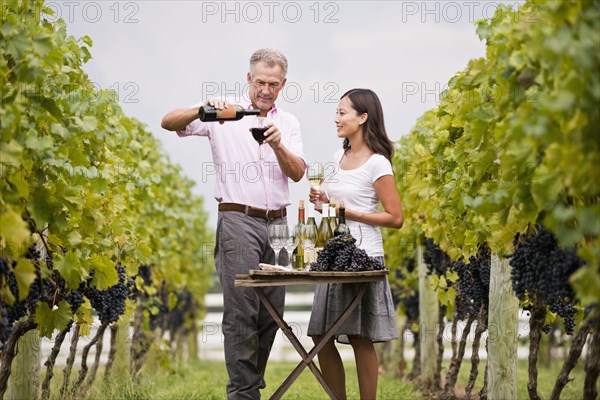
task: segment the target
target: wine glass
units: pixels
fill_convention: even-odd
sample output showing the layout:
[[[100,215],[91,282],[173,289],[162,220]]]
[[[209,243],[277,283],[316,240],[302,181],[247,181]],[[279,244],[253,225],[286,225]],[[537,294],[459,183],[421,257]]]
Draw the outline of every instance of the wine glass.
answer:
[[[350,235],[357,241],[355,243],[356,247],[360,247],[360,246],[362,242],[362,229],[360,225],[353,225],[348,227],[350,231]]]
[[[316,241],[317,234],[317,230],[315,226],[311,224],[307,224],[300,227],[300,242],[305,252],[305,257],[307,257],[311,254],[314,249]]]
[[[286,238],[284,246],[288,255],[288,269],[293,270],[292,261],[292,255],[293,251],[297,246],[300,240],[299,236],[297,233],[297,225],[287,225]]]
[[[265,138],[264,134],[269,128],[264,126],[266,117],[257,117],[257,126],[250,128],[250,132],[251,132],[254,139],[259,145],[259,159],[262,160],[263,158],[263,150],[262,146]]]
[[[274,250],[275,254],[275,266],[279,266],[279,254],[281,250],[284,246],[287,238],[287,225],[279,225],[273,224],[268,227],[268,240],[270,247]]]
[[[320,189],[320,185],[324,182],[324,171],[323,164],[319,162],[315,162],[309,165],[307,169],[306,174],[308,180],[311,186],[312,187],[318,190]],[[321,208],[321,203],[319,198],[315,203],[315,208]]]

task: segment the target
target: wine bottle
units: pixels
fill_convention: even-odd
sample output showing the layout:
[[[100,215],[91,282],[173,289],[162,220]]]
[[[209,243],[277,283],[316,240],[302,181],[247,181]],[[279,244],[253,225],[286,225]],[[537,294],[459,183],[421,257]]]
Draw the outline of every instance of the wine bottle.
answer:
[[[323,203],[322,212],[322,217],[317,234],[317,238],[316,242],[315,249],[318,250],[322,249],[325,245],[325,244],[333,235],[330,224],[329,219],[329,203]]]
[[[314,205],[309,203],[306,208],[307,215],[307,219],[306,224],[309,225],[313,225],[315,228],[315,232],[318,232],[318,227],[316,223]],[[316,261],[316,252],[315,248],[310,249],[312,250],[305,249],[305,264],[310,264]]]
[[[345,206],[343,201],[340,201],[339,214],[339,222],[335,230],[334,231],[334,236],[336,236],[344,234],[350,234],[350,232],[349,228],[346,223],[345,214]]]
[[[299,242],[297,246],[293,252],[294,262],[294,268],[297,270],[304,270],[305,259],[304,250],[301,244]],[[305,215],[304,200],[299,200],[298,217],[298,223],[296,226],[296,231],[299,236],[300,230],[305,223]]]
[[[332,195],[329,199],[329,203],[330,207],[336,208],[335,197],[333,196]],[[331,217],[331,214],[330,215]]]
[[[334,233],[338,225],[338,219],[336,216],[336,205],[331,203],[330,202],[329,215],[329,220],[332,233],[333,231]]]
[[[216,108],[207,104],[203,104],[198,111],[198,118],[202,121],[206,122],[221,121],[230,121],[239,120],[247,115],[253,115],[257,116],[261,113],[259,109],[245,109],[241,106],[236,104],[229,104],[227,108],[219,109]]]

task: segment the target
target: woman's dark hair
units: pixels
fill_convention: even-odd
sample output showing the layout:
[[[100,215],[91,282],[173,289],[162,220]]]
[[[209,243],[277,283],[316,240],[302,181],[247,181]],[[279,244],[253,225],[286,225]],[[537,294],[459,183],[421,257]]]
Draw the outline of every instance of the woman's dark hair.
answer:
[[[371,89],[352,89],[342,95],[341,98],[348,97],[352,104],[354,110],[360,115],[366,113],[368,114],[367,121],[363,124],[364,128],[363,132],[364,140],[370,150],[377,154],[381,154],[391,162],[393,157],[394,147],[386,132],[384,121],[383,110],[379,98]],[[350,143],[348,138],[344,138],[343,147],[345,151],[350,148]]]

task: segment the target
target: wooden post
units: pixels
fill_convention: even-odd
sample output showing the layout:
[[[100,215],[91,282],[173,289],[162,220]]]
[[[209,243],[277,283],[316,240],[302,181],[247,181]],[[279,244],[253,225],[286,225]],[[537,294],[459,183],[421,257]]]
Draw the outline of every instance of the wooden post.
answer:
[[[517,358],[518,312],[519,302],[512,289],[510,267],[508,260],[500,259],[494,254],[491,261],[489,307],[488,344],[488,400],[517,398]]]
[[[10,376],[7,391],[7,399],[36,399],[38,395],[40,370],[41,366],[40,341],[39,330],[33,329],[24,334],[17,343],[17,353],[12,363],[12,372]]]
[[[198,353],[199,349],[198,344],[198,331],[196,322],[194,322],[194,325],[191,331],[190,335],[188,335],[188,362],[195,362],[199,360],[199,356]]]
[[[129,360],[130,352],[130,339],[131,341],[130,329],[131,319],[122,315],[118,322],[119,327],[116,346],[117,346],[117,350],[114,363],[111,374],[111,379],[120,382],[129,382],[130,380]]]
[[[420,245],[418,248],[418,266],[419,288],[419,332],[421,352],[420,353],[420,362],[421,366],[420,383],[426,387],[430,387],[435,384],[434,378],[436,366],[437,348],[436,338],[437,338],[438,313],[439,311],[437,295],[432,285],[431,276],[427,276],[427,267],[424,261],[423,254],[423,250]]]

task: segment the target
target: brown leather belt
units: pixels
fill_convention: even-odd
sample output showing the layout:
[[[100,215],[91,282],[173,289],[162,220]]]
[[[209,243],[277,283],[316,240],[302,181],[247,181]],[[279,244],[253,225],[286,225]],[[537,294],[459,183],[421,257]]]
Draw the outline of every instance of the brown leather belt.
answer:
[[[265,219],[272,220],[284,217],[288,214],[285,208],[280,209],[276,210],[268,210],[235,203],[220,203],[218,206],[218,211],[229,211],[240,212],[245,214],[251,217],[256,217]]]

